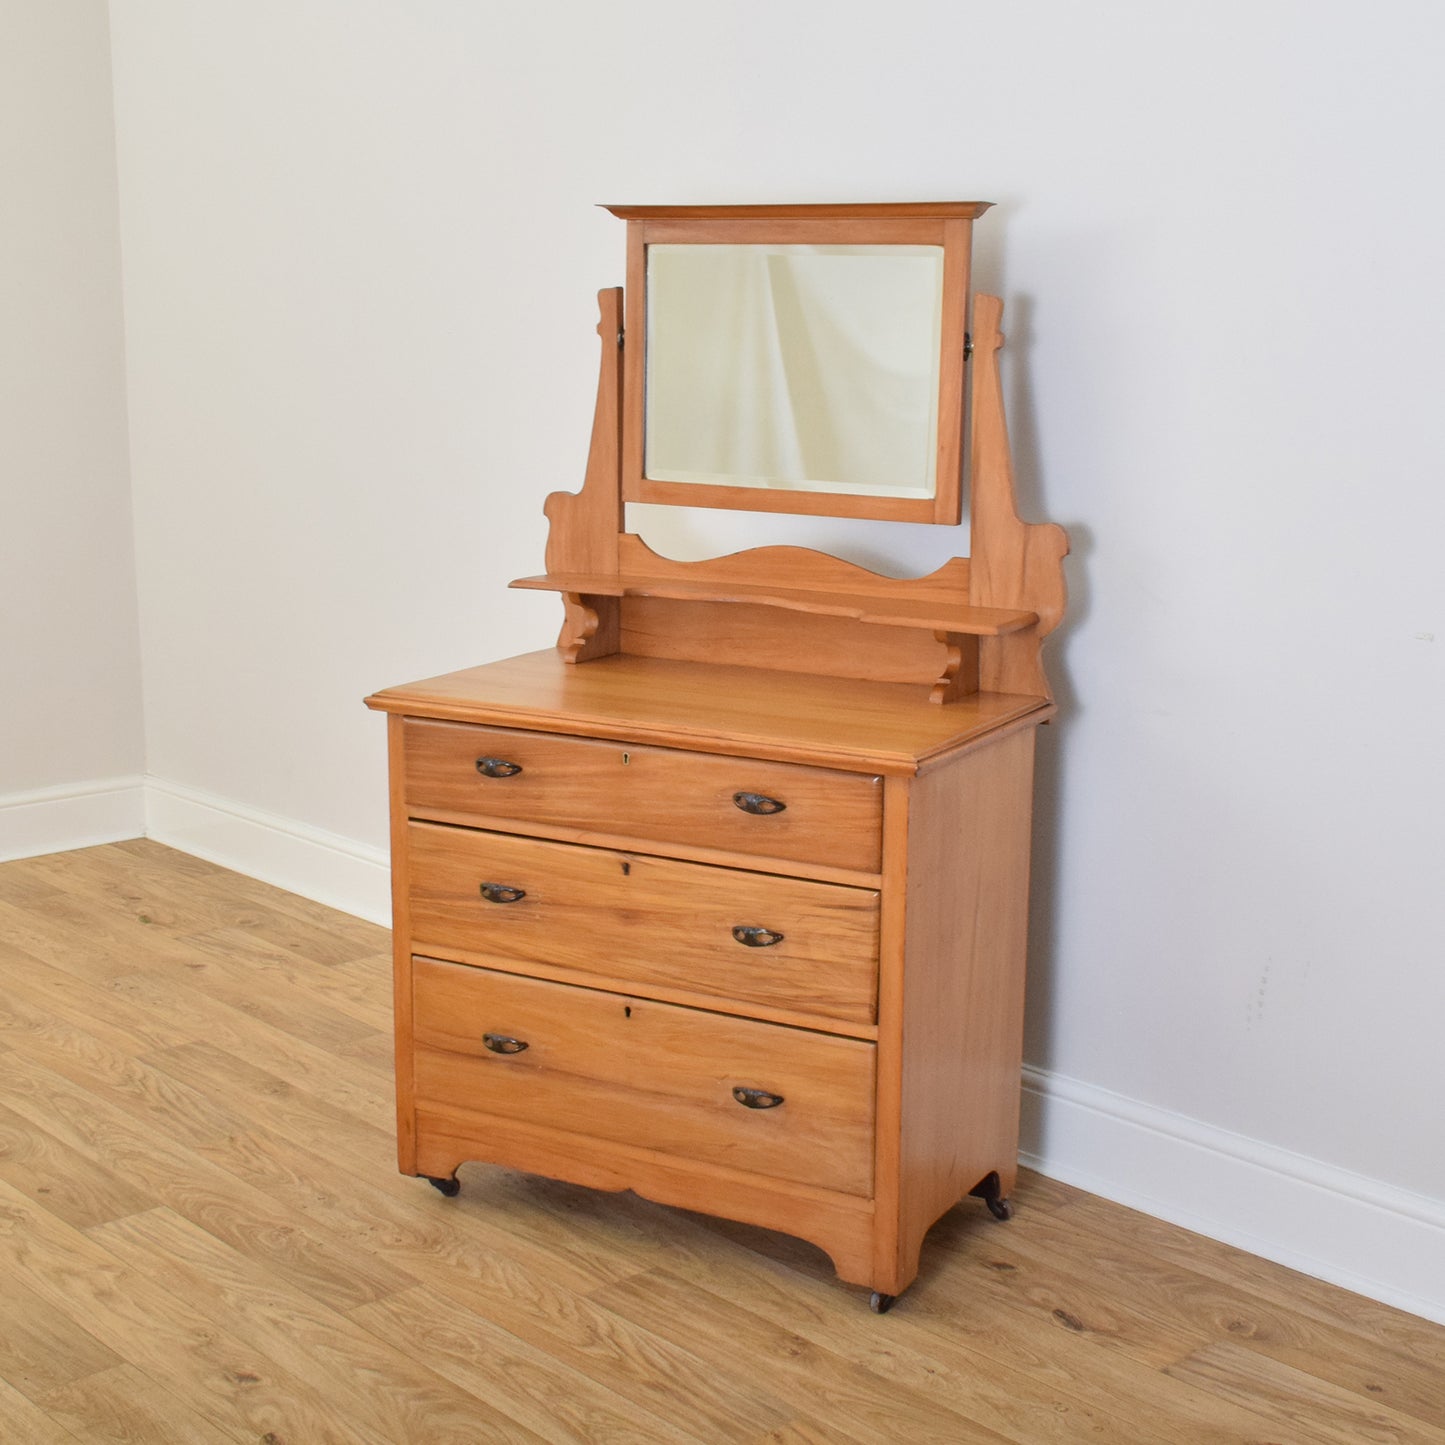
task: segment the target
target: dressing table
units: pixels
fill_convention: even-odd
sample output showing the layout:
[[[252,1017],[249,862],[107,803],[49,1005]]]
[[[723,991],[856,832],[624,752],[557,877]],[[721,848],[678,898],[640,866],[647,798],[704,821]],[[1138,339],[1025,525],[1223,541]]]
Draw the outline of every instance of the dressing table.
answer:
[[[1064,611],[1063,531],[1017,517],[998,368],[1001,304],[969,287],[971,229],[984,203],[611,209],[627,226],[626,327],[621,289],[600,293],[601,369],[582,490],[549,496],[545,572],[511,585],[560,593],[564,615],[557,648],[378,692],[366,702],[389,716],[399,1168],[454,1195],[458,1165],[479,1160],[773,1228],[813,1241],[881,1312],[916,1278],[925,1231],[970,1193],[1005,1218],[1016,1171],[1034,737],[1054,710],[1040,648]],[[764,546],[702,562],[671,561],[625,530],[626,502],[956,525],[967,493],[970,551],[926,576],[901,581],[798,546]]]

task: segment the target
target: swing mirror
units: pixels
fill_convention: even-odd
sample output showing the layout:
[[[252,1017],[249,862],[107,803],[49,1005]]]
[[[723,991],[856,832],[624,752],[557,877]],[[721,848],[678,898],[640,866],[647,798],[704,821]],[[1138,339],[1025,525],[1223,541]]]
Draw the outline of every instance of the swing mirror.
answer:
[[[961,508],[970,222],[984,204],[955,205],[611,209],[629,222],[623,434],[624,496],[630,501],[954,524]]]

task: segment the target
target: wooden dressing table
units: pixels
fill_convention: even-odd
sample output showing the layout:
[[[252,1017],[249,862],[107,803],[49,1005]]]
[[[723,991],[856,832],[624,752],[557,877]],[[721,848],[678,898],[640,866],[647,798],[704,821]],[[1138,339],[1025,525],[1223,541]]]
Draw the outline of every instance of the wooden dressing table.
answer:
[[[399,1167],[455,1194],[459,1164],[481,1160],[782,1230],[815,1242],[881,1311],[915,1279],[924,1232],[965,1195],[978,1194],[1003,1218],[1016,1170],[1034,729],[1054,711],[1039,651],[1063,612],[1063,532],[1017,519],[997,366],[1001,304],[968,289],[969,237],[981,203],[912,206],[612,208],[628,222],[628,329],[624,346],[621,291],[601,293],[602,362],[590,455],[581,493],[550,496],[546,574],[512,584],[561,592],[565,616],[557,648],[375,693],[367,704],[389,714]],[[816,302],[854,265],[915,256],[937,308],[922,370],[930,456],[899,488],[845,479],[832,489],[730,478],[665,458],[663,352],[674,343],[663,322],[662,257],[727,265],[726,285],[767,273],[773,294]],[[764,547],[705,562],[671,562],[623,529],[625,500],[957,522],[966,461],[972,555],[903,582],[803,548]],[[882,271],[863,282],[853,328],[894,282]],[[697,314],[735,315],[730,294],[688,301]],[[700,412],[677,425],[683,448],[711,425]]]

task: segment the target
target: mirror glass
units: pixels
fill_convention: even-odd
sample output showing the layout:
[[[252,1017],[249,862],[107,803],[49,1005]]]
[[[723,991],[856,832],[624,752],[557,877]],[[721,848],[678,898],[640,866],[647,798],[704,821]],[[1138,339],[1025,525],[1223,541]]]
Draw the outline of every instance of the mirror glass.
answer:
[[[936,495],[944,253],[942,245],[652,244],[647,249],[644,477],[650,480],[924,499]]]

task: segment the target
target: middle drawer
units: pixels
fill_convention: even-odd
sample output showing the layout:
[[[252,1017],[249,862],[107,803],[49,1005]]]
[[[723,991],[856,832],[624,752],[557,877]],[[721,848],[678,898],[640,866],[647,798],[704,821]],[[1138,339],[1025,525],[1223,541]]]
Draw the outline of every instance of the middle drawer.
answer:
[[[408,825],[409,898],[413,946],[418,952],[471,954],[525,968],[543,965],[625,983],[629,990],[666,986],[740,1005],[757,1005],[863,1024],[876,1020],[879,897],[877,891],[414,821]]]

